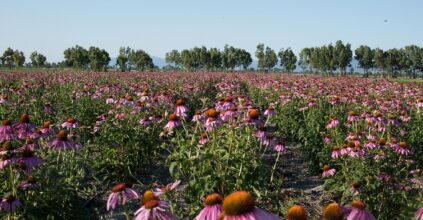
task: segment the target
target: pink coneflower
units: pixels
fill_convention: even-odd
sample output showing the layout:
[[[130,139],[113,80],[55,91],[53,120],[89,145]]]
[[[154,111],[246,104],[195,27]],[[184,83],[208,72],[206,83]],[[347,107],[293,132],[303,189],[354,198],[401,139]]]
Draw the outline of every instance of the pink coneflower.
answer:
[[[22,151],[27,150],[25,149],[34,150],[39,149],[39,147],[37,143],[32,140],[34,139],[30,139],[28,138],[23,146],[19,148]]]
[[[360,145],[357,147],[352,148],[348,155],[349,157],[356,158],[361,157],[365,155],[365,151],[360,147]]]
[[[351,123],[354,122],[358,121],[359,119],[359,117],[357,113],[353,111],[352,111],[350,112],[349,113],[347,119],[347,121]]]
[[[7,105],[9,103],[9,99],[8,96],[4,95],[0,97],[0,104],[5,105]]]
[[[354,200],[352,203],[352,208],[350,213],[347,218],[347,220],[374,220],[376,219],[372,214],[365,210],[365,206],[363,202],[358,200]]]
[[[378,142],[379,147],[383,148],[384,147],[386,146],[386,142],[385,138],[380,138]]]
[[[62,127],[63,128],[68,129],[68,130],[72,128],[77,128],[78,124],[79,125],[76,120],[77,119],[75,119],[71,117],[69,118],[61,125]]]
[[[329,177],[335,175],[336,171],[336,169],[332,168],[328,165],[325,165],[323,168],[322,178],[323,177]]]
[[[423,220],[423,207],[422,207],[420,208],[419,208],[415,214],[415,216],[416,220]]]
[[[50,121],[45,121],[47,122],[44,122],[42,126],[39,130],[39,135],[41,138],[45,138],[49,137],[50,133],[51,133],[50,124],[51,124]]]
[[[263,127],[265,126],[261,127],[255,132],[255,136],[258,138],[262,139],[266,138],[268,133],[267,132],[267,127]]]
[[[408,147],[407,143],[405,142],[400,142],[399,146],[393,150],[395,151],[395,152],[402,155],[407,155],[411,153],[411,151]]]
[[[308,215],[307,212],[304,207],[303,207],[299,205],[295,205],[289,208],[287,213],[286,220],[306,220],[308,219]]]
[[[160,188],[156,188],[155,196],[156,194],[156,196],[160,196],[166,193],[174,190],[179,187],[179,186],[181,182],[182,181],[178,180],[173,183],[169,184],[164,187]]]
[[[286,149],[285,142],[282,140],[281,140],[274,146],[274,150],[279,153],[282,153],[286,151]]]
[[[50,146],[51,148],[56,149],[66,149],[73,148],[76,146],[68,140],[68,136],[66,131],[65,130],[61,130],[61,132],[60,130],[56,136],[56,138],[51,141]]]
[[[19,120],[20,121],[16,123],[12,126],[13,128],[18,130],[18,138],[21,139],[25,139],[33,135],[34,135],[35,132],[34,131],[36,126],[34,123],[30,122],[30,118],[28,114],[22,114]]]
[[[155,115],[149,119],[155,122],[160,123],[163,121],[163,117],[160,115],[157,114]]]
[[[11,157],[10,155],[6,153],[7,154],[0,155],[0,170],[3,169],[9,165],[14,163],[16,162],[16,158]]]
[[[34,177],[32,176],[28,176],[26,180],[22,181],[19,186],[20,188],[25,190],[26,189],[31,189],[36,188],[39,186],[36,183],[36,181]]]
[[[372,139],[365,142],[367,143],[363,146],[369,149],[373,149],[377,148],[376,140]]]
[[[0,128],[0,142],[15,140],[17,135],[13,134],[13,130],[11,121],[7,120],[5,120],[2,122],[2,126]]]
[[[192,119],[192,122],[200,122],[204,120],[204,116],[200,113],[202,112],[196,111]]]
[[[0,210],[6,212],[13,212],[22,205],[20,201],[11,194],[13,193],[7,193],[4,197],[0,203]]]
[[[170,207],[167,201],[155,200],[154,199],[147,202],[139,209],[134,213],[135,217],[135,220],[174,220],[177,218],[169,211]]]
[[[139,122],[141,124],[139,125],[146,126],[147,126],[151,124],[153,122],[147,117],[142,118]]]
[[[330,104],[335,105],[340,103],[340,100],[338,96],[335,96],[331,98],[330,103]]]
[[[263,114],[266,116],[270,117],[276,115],[276,111],[275,113],[273,106],[269,106],[265,111]]]
[[[43,109],[45,114],[48,114],[52,112],[52,108],[50,104],[46,104],[44,105],[44,109]]]
[[[344,144],[340,151],[341,155],[348,155],[350,153],[351,149],[351,148],[348,144]]]
[[[232,97],[228,96],[229,97],[226,97],[222,106],[222,110],[228,110],[235,107],[235,103],[234,105]]]
[[[222,211],[222,203],[223,199],[221,195],[216,193],[207,196],[204,201],[205,206],[203,210],[196,216],[195,220],[214,220],[218,219]]]
[[[261,144],[265,146],[273,146],[271,147],[275,146],[276,142],[274,135],[269,133],[265,138],[261,139]]]
[[[334,159],[338,158],[342,156],[341,151],[339,147],[333,147],[332,150],[331,157]]]
[[[133,187],[129,184],[120,183],[112,187],[112,192],[108,198],[107,205],[107,210],[114,209],[115,209],[119,202],[121,205],[125,205],[127,199],[138,199],[139,197],[137,193],[132,189],[130,188]]]
[[[106,104],[114,104],[115,102],[114,98],[112,97],[114,96],[109,96],[106,100]]]
[[[33,151],[29,149],[25,149],[22,153],[22,157],[20,159],[19,157],[19,162],[23,169],[23,170],[28,171],[28,172],[33,170],[36,167],[42,164],[43,163],[42,159],[36,156],[34,156],[34,152]]]
[[[350,211],[350,210],[336,203],[331,203],[324,209],[323,214],[323,220],[344,220],[344,216],[348,215]]]
[[[280,218],[259,208],[255,207],[255,200],[253,196],[249,193],[244,191],[241,191],[232,193],[225,198],[223,202],[223,211],[219,219],[226,220],[280,220]]]
[[[324,142],[327,143],[331,143],[332,141],[332,136],[330,134],[326,134],[324,137]]]
[[[339,126],[339,120],[335,118],[331,118],[326,126],[327,129],[331,129],[336,127]]]
[[[203,145],[208,142],[208,137],[207,133],[202,133],[200,137],[199,144],[202,145]]]
[[[182,99],[178,99],[176,102],[176,108],[175,112],[178,117],[186,118],[189,115],[187,114],[189,110],[187,106],[185,105],[185,101]]]
[[[133,106],[134,104],[134,100],[132,96],[129,95],[125,97],[122,104],[129,106]]]
[[[180,126],[181,124],[180,118],[174,113],[170,114],[168,123],[166,124],[165,129],[169,130],[173,130],[175,128]]]
[[[253,108],[252,108],[250,109],[249,109],[248,113],[248,117],[247,119],[251,120],[252,123],[258,127],[260,127],[264,126],[264,122],[260,119],[260,113],[257,109]]]
[[[239,112],[237,112],[236,108],[232,108],[224,112],[221,116],[222,120],[225,122],[227,122],[237,118],[238,115],[239,117]]]

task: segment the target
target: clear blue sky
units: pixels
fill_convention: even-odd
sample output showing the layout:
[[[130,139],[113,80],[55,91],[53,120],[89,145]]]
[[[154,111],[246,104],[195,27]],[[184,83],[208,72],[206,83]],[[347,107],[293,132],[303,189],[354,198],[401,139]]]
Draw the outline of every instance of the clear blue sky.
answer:
[[[339,39],[352,44],[353,48],[363,44],[384,49],[412,44],[423,46],[423,0],[357,0],[353,1],[339,0],[224,0],[152,0],[148,1],[138,0],[67,0],[0,0],[0,53],[7,47],[23,50],[29,58],[29,53],[35,50],[46,55],[49,61],[57,61],[63,59],[63,51],[67,48],[78,44],[86,48],[92,45],[106,49],[112,57],[116,57],[120,46],[129,46],[136,49],[144,49],[151,55],[163,57],[166,52],[172,49],[181,49],[202,46],[223,48],[227,44],[246,49],[254,55],[256,44],[261,42],[275,49],[290,47],[297,53],[304,47],[316,46],[333,42]]]

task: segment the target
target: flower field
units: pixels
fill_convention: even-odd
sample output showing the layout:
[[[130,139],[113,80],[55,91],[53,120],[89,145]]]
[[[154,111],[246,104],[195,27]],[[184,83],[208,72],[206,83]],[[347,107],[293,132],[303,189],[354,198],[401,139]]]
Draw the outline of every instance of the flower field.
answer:
[[[0,219],[161,219],[292,219],[414,219],[423,213],[423,184],[423,83],[351,77],[330,77],[307,75],[236,73],[93,73],[72,71],[68,72],[7,72],[0,74],[0,145],[0,196]],[[317,208],[304,203],[301,195],[288,195],[285,179],[301,173],[290,173],[282,165],[289,159],[288,152],[293,145],[297,145],[311,173],[319,178],[326,198]]]

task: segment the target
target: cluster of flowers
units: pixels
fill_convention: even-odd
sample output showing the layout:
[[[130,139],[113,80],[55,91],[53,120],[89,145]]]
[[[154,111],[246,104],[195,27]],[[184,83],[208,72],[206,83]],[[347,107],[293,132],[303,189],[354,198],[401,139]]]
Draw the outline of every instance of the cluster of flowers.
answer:
[[[76,138],[76,132],[71,137],[68,133],[79,125],[74,118],[70,118],[60,125],[60,128],[53,128],[49,121],[44,122],[41,127],[30,121],[30,116],[27,114],[22,114],[18,122],[13,123],[9,120],[4,120],[0,128],[0,143],[1,147],[0,152],[0,170],[6,170],[8,167],[12,173],[22,171],[27,178],[20,183],[19,188],[24,190],[29,189],[36,188],[37,184],[35,179],[31,174],[35,168],[43,164],[43,159],[37,155],[37,151],[44,147],[49,148],[54,150],[79,148],[79,145],[71,140]],[[16,194],[6,193],[0,203],[0,210],[6,212],[14,212],[16,208],[22,205]],[[54,133],[56,133],[56,137],[54,137]],[[21,147],[13,147],[17,145]]]
[[[217,193],[210,194],[205,197],[203,201],[204,207],[195,218],[195,220],[277,220],[282,219],[276,215],[261,209],[257,207],[254,197],[248,192],[244,191],[239,191],[232,193],[225,197]],[[161,197],[170,191],[177,189],[181,181],[176,182],[163,188],[156,189],[155,191],[147,191],[140,197],[135,190],[133,190],[131,184],[118,184],[112,188],[112,192],[109,197],[107,204],[107,209],[112,210],[116,208],[118,204],[124,205],[128,199],[136,200],[140,201],[141,206],[134,214],[136,220],[172,220],[177,219],[172,212],[168,201],[166,201]],[[323,220],[375,220],[375,217],[365,209],[365,204],[359,200],[353,200],[349,207],[343,206],[337,203],[330,203],[323,211]],[[304,207],[299,205],[295,205],[288,209],[285,220],[308,220],[308,213]],[[423,219],[423,207],[416,212],[416,219]]]

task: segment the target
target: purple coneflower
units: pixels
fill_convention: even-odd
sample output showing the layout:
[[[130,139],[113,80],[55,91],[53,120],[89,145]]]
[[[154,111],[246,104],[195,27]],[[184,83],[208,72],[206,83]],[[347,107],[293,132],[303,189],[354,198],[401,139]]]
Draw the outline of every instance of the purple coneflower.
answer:
[[[350,153],[351,149],[351,148],[348,144],[344,144],[340,151],[341,155],[348,155]]]
[[[336,169],[332,168],[328,165],[325,165],[323,168],[322,178],[323,177],[329,177],[335,175],[336,171]]]
[[[422,207],[420,208],[419,208],[415,214],[415,216],[416,220],[423,220],[423,207]]]
[[[141,124],[139,125],[146,126],[147,126],[151,124],[153,122],[147,117],[142,118],[139,122]]]
[[[6,212],[13,212],[19,207],[22,205],[20,201],[11,194],[13,193],[7,193],[4,197],[0,203],[0,210]]]
[[[43,163],[42,159],[36,156],[34,156],[34,152],[33,151],[29,149],[25,149],[22,153],[22,157],[19,160],[19,162],[24,170],[29,172],[30,171],[31,171],[36,167],[42,164]]]
[[[38,187],[38,184],[37,186],[36,181],[34,177],[32,176],[28,176],[26,180],[22,181],[19,186],[22,189],[32,189]]]
[[[351,122],[355,122],[359,120],[359,117],[357,113],[353,111],[352,111],[350,112],[349,113],[347,119],[347,121],[353,123]]]
[[[7,166],[16,162],[16,158],[11,157],[7,152],[6,154],[0,155],[0,170],[5,168]]]
[[[341,151],[339,147],[333,147],[332,150],[331,157],[334,159],[338,158],[342,156]]]
[[[50,104],[45,104],[44,107],[43,111],[44,109],[44,113],[48,114],[52,112],[52,108]]]
[[[115,209],[118,203],[121,203],[121,205],[125,205],[127,199],[138,199],[139,197],[137,193],[132,189],[131,188],[131,184],[120,183],[112,187],[112,192],[108,198],[107,205],[107,210],[114,209]]]
[[[218,219],[222,211],[222,203],[223,199],[221,195],[216,193],[208,195],[205,199],[204,202],[205,208],[196,216],[195,220],[214,220]]]
[[[324,137],[324,142],[327,143],[331,143],[332,142],[332,138],[330,134],[326,134]]]
[[[331,129],[336,127],[339,126],[339,120],[335,118],[331,118],[326,126],[327,129]]]
[[[355,196],[360,194],[360,184],[358,182],[354,182],[351,187],[350,190],[351,193]]]
[[[352,208],[350,213],[347,218],[347,220],[374,220],[376,219],[372,214],[365,210],[365,205],[362,201],[356,200],[355,199],[352,203]]]
[[[202,112],[196,111],[192,119],[192,122],[200,122],[204,120],[204,116],[200,113]]]
[[[344,216],[346,216],[349,214],[350,210],[336,203],[331,203],[324,209],[323,216],[323,220],[344,220]]]
[[[282,153],[286,151],[285,141],[281,140],[274,146],[274,150],[279,153]]]
[[[263,127],[265,126],[261,127],[255,132],[255,136],[258,138],[263,139],[266,137],[267,137],[267,127]]]
[[[9,102],[8,96],[4,95],[0,97],[0,104],[5,105],[7,105]]]
[[[208,142],[209,138],[208,140],[208,134],[206,133],[202,133],[200,137],[199,144],[202,145],[203,145]]]
[[[178,99],[176,102],[176,107],[175,112],[178,117],[186,118],[189,115],[187,114],[189,110],[187,106],[185,105],[185,101],[182,99]]]
[[[248,114],[248,118],[246,119],[250,119],[252,123],[258,127],[260,127],[264,126],[264,122],[260,119],[260,113],[257,109],[253,108],[251,108],[250,110],[249,108]]]
[[[71,117],[69,118],[63,123],[62,123],[61,127],[66,129],[77,128],[78,124],[76,120],[77,119],[75,119]]]
[[[177,218],[169,211],[170,207],[167,201],[155,200],[154,199],[147,202],[139,209],[134,213],[135,217],[135,220],[174,220]]]
[[[276,111],[275,113],[273,106],[269,106],[265,111],[263,114],[266,116],[270,117],[276,115]]]
[[[307,212],[304,207],[303,207],[299,205],[295,205],[289,208],[287,213],[286,220],[306,220],[308,219],[308,215]]]
[[[411,151],[408,147],[408,144],[405,142],[400,142],[400,143],[398,147],[393,149],[396,153],[403,155],[407,155],[411,153]]]
[[[109,96],[106,100],[106,104],[114,104],[115,102],[114,98],[112,97],[114,96]]]
[[[225,198],[223,202],[223,211],[219,219],[226,220],[280,220],[280,218],[259,208],[255,207],[255,200],[253,196],[249,193],[244,191],[241,191],[232,193]]]
[[[55,139],[52,140],[50,144],[50,147],[54,149],[66,149],[73,148],[76,146],[68,140],[68,135],[66,131],[64,130],[60,130],[57,134]]]
[[[182,181],[178,180],[173,183],[169,184],[164,187],[160,188],[156,188],[155,196],[156,194],[156,196],[160,196],[166,193],[174,190],[179,187],[179,186],[181,182]]]
[[[36,126],[34,123],[30,122],[30,118],[28,114],[22,114],[19,121],[13,125],[13,128],[18,130],[18,138],[21,139],[25,139],[34,135],[35,132],[34,131]]]
[[[179,117],[174,113],[170,114],[168,123],[165,125],[165,129],[170,130],[172,130],[177,127],[181,125],[181,122]]]
[[[5,120],[2,122],[2,126],[0,126],[0,142],[15,140],[17,135],[13,134],[12,124],[11,121],[7,120]]]

